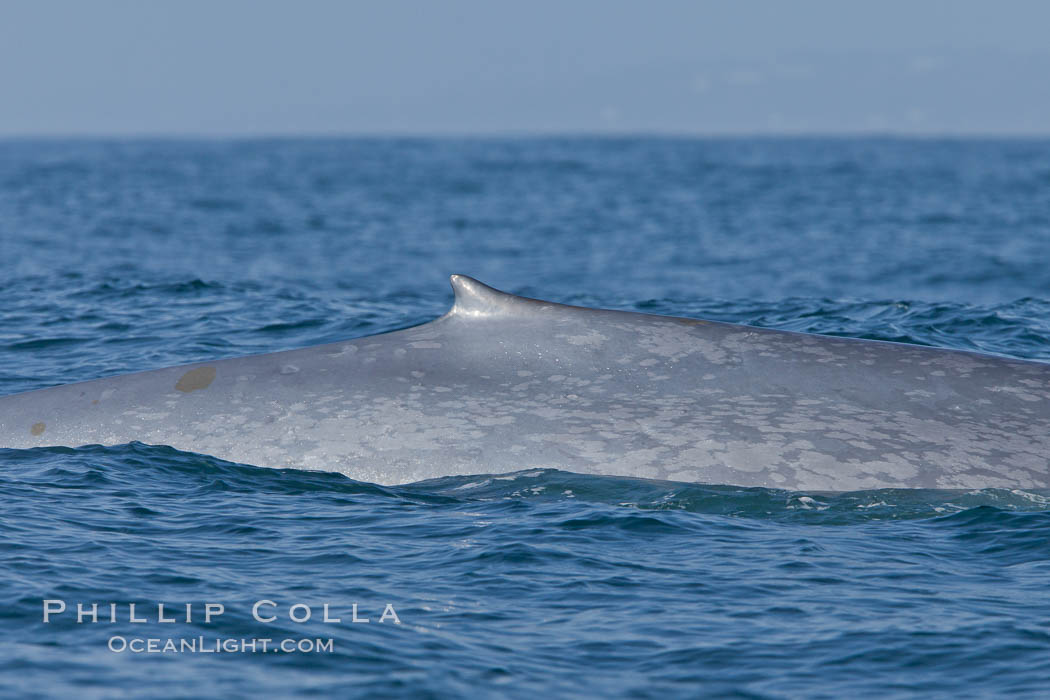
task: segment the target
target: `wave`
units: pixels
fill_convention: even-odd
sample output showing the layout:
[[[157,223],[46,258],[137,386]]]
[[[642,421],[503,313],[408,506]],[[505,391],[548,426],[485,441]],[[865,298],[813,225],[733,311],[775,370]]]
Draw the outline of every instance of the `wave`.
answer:
[[[46,487],[56,489],[92,488],[134,482],[141,498],[157,487],[166,493],[177,487],[201,495],[212,493],[293,494],[317,493],[365,496],[405,503],[462,504],[519,501],[535,505],[555,503],[605,505],[628,511],[674,511],[755,519],[793,520],[835,525],[887,520],[934,518],[949,522],[976,517],[982,522],[997,522],[998,513],[1050,511],[1050,489],[876,489],[845,492],[804,492],[771,488],[679,482],[620,476],[581,474],[555,469],[530,469],[510,473],[451,476],[401,485],[382,485],[359,481],[335,472],[268,468],[225,461],[211,456],[138,443],[116,446],[53,447],[22,450],[0,448],[0,483],[9,488]]]

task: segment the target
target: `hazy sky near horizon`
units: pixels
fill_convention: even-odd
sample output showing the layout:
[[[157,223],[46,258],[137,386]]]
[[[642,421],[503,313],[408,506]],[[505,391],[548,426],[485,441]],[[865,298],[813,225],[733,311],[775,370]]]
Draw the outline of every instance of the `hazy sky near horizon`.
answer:
[[[1033,0],[984,1],[884,0],[873,2],[814,0],[718,2],[587,0],[509,2],[474,0],[356,2],[240,0],[142,2],[127,0],[0,0],[0,135],[163,134],[184,135],[623,132],[706,134],[788,133],[1050,134],[1050,3]]]

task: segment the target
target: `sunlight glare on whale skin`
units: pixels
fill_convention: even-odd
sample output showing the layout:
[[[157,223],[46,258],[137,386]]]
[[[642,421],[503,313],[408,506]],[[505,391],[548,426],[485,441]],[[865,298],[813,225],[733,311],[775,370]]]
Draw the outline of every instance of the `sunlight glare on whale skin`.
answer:
[[[0,398],[0,448],[147,442],[256,465],[338,471],[359,480],[391,485],[450,475],[509,472],[533,467],[708,483],[835,491],[889,487],[938,488],[1050,488],[1050,365],[960,351],[786,332],[723,323],[574,307],[505,294],[466,276],[452,275],[455,303],[446,316],[410,329],[309,348],[117,376]]]

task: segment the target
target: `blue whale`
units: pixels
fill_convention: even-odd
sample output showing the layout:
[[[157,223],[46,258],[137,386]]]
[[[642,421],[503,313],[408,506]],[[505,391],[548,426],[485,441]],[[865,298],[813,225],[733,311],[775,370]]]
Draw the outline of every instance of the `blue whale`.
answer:
[[[880,488],[1050,488],[1050,368],[1048,364],[952,350],[770,330],[723,323],[576,307],[508,295],[465,276],[451,277],[456,303],[446,315],[414,328],[315,347],[116,376],[0,398],[0,448],[147,442],[255,465],[337,471],[359,480],[391,485],[456,474],[501,473],[536,468],[697,482],[829,491]]]

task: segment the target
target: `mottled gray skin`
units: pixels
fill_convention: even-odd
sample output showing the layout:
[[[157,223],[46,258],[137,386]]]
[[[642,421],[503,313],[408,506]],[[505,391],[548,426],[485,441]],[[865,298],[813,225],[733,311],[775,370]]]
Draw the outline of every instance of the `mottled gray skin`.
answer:
[[[846,490],[887,487],[986,488],[1050,488],[1050,365],[965,352],[768,330],[729,324],[573,307],[506,295],[465,276],[452,276],[457,302],[446,316],[411,329],[306,349],[142,372],[0,398],[0,446],[20,448],[50,445],[119,444],[131,441],[165,445],[256,465],[338,471],[356,479],[389,485],[454,474],[496,473],[548,466],[578,472],[805,490]]]

